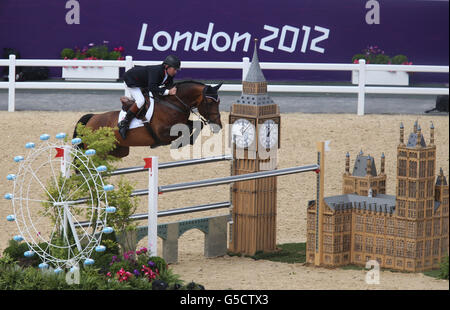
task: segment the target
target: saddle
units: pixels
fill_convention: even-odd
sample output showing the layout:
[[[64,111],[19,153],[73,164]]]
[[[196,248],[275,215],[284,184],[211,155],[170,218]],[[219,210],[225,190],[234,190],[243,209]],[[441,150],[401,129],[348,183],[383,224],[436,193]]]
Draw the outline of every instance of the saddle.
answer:
[[[136,118],[141,120],[142,121],[146,121],[145,116],[146,113],[150,105],[150,102],[148,94],[147,96],[144,96],[145,100],[145,104],[140,108],[136,114]],[[126,112],[130,109],[130,108],[134,103],[136,101],[126,96],[122,96],[121,95],[120,100],[122,104],[122,110]]]

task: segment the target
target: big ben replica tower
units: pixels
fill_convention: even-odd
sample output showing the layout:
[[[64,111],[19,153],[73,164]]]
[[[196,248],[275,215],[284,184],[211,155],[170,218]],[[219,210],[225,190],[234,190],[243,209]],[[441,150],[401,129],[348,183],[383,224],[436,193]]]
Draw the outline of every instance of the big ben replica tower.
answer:
[[[267,82],[261,70],[257,53],[257,39],[255,45],[252,61],[246,77],[243,82],[243,92],[237,103],[233,104],[230,112],[231,138],[233,156],[232,175],[236,175],[268,170],[277,169],[277,151],[279,147],[280,117],[279,108],[267,94]],[[269,177],[260,179],[238,182],[234,183],[231,189],[233,206],[232,215],[233,222],[230,246],[230,251],[249,255],[253,255],[258,251],[270,252],[276,249],[276,203],[277,182],[276,177]]]

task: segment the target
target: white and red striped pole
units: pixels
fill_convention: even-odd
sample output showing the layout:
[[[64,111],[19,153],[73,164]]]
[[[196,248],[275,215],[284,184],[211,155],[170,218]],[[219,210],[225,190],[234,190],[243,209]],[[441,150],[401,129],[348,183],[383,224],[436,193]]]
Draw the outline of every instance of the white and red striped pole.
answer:
[[[153,156],[149,158],[144,158],[145,164],[144,168],[148,168],[149,174],[148,197],[148,247],[151,256],[157,256],[157,223],[158,201],[158,156]]]

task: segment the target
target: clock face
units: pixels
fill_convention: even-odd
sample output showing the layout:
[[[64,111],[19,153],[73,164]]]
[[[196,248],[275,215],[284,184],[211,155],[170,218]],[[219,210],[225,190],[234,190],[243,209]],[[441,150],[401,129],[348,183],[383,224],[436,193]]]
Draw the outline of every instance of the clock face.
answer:
[[[259,131],[259,141],[264,148],[269,149],[267,148],[272,148],[277,144],[278,140],[278,124],[276,123],[272,120],[267,120],[262,124],[261,125]]]
[[[249,120],[242,118],[235,121],[232,126],[232,140],[236,145],[237,147],[242,148],[248,148],[253,142],[255,138],[255,127]]]

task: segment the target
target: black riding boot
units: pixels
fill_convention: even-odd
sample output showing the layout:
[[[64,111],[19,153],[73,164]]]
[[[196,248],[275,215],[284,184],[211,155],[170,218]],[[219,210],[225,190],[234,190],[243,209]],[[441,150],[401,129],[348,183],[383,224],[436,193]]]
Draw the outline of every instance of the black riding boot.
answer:
[[[137,115],[130,110],[132,109],[129,109],[124,119],[118,123],[119,133],[124,140],[126,139],[126,135],[130,125],[131,120]]]

